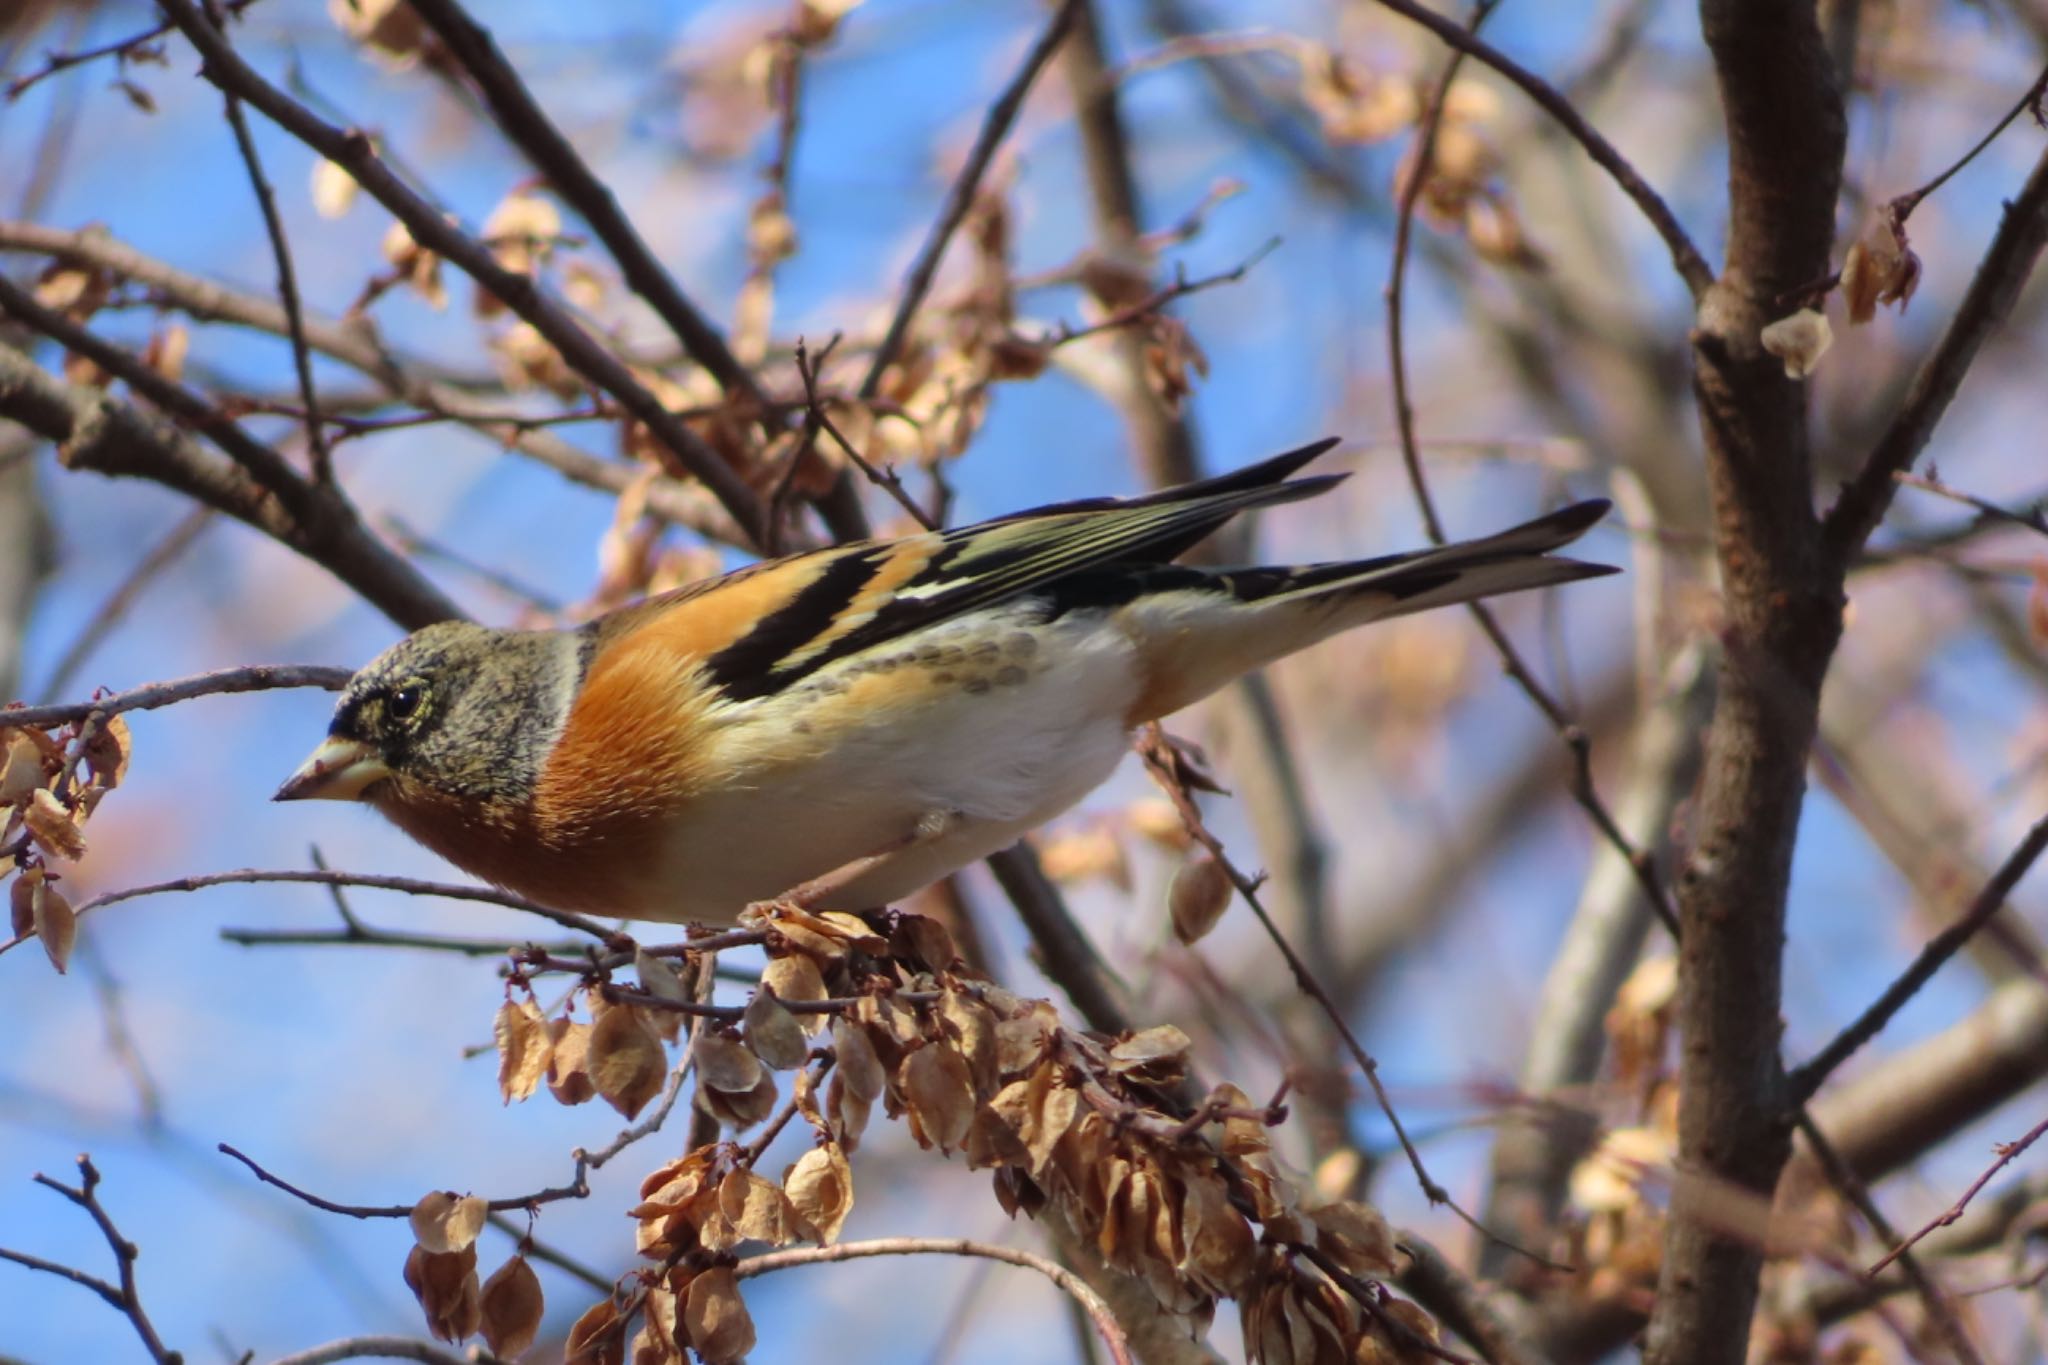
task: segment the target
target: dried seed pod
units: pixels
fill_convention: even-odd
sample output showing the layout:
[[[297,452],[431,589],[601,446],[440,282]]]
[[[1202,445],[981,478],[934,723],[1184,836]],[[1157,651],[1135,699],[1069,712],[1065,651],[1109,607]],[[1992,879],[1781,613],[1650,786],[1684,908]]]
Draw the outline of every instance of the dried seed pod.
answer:
[[[459,1195],[451,1191],[433,1191],[422,1197],[410,1213],[409,1222],[417,1243],[427,1252],[438,1255],[460,1252],[472,1245],[487,1219],[488,1205],[480,1197]]]
[[[517,1356],[530,1346],[537,1335],[544,1311],[544,1297],[539,1281],[524,1256],[514,1255],[484,1282],[480,1291],[480,1331],[493,1354],[505,1358]]]
[[[481,1322],[480,1289],[475,1271],[476,1257],[473,1245],[448,1253],[434,1253],[417,1244],[410,1250],[404,1269],[405,1281],[423,1310],[429,1330],[437,1339],[455,1343],[476,1333]]]
[[[498,1081],[504,1103],[530,1098],[547,1071],[553,1054],[553,1035],[537,1004],[528,999],[503,1004],[494,1018],[493,1034],[500,1060]]]
[[[1168,907],[1175,936],[1181,943],[1191,945],[1201,940],[1213,929],[1229,906],[1234,889],[1227,872],[1218,859],[1205,851],[1188,860],[1176,871],[1168,890]]]
[[[836,1240],[853,1203],[853,1188],[850,1167],[841,1148],[835,1143],[826,1143],[807,1152],[785,1172],[783,1187],[797,1216],[802,1220],[802,1235],[823,1244],[829,1244]]]

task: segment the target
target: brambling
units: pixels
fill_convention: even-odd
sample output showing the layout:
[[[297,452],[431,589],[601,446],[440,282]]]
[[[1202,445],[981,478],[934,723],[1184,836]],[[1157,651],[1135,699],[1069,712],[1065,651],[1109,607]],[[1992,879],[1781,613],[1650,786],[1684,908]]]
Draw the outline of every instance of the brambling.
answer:
[[[452,621],[423,628],[376,658],[345,686],[325,739],[275,797],[364,800],[425,846],[471,873],[547,906],[638,919],[728,923],[746,906],[809,884],[814,908],[877,908],[1005,846],[1076,803],[1116,768],[1133,728],[1187,706],[1247,672],[1355,625],[1443,605],[1605,574],[1612,568],[1551,556],[1605,514],[1606,501],[1585,501],[1487,538],[1383,558],[1292,567],[1197,568],[1170,563],[1239,512],[1321,494],[1343,476],[1289,477],[1337,442],[1323,441],[1220,477],[1137,498],[1063,503],[959,529],[836,546],[755,564],[562,630],[517,632]]]

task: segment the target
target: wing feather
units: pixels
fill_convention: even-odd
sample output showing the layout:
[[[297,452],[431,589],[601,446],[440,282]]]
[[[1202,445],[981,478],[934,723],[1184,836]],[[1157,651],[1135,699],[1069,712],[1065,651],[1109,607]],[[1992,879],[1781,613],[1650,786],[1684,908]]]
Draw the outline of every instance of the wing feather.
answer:
[[[1224,476],[1133,499],[1099,499],[1051,506],[945,532],[844,546],[749,569],[624,613],[617,625],[600,626],[598,668],[614,647],[653,642],[702,661],[711,684],[729,701],[771,696],[840,659],[1074,574],[1129,567],[1134,573],[1167,562],[1244,510],[1311,497],[1341,480],[1341,475],[1288,480],[1288,476],[1335,443],[1321,441]]]

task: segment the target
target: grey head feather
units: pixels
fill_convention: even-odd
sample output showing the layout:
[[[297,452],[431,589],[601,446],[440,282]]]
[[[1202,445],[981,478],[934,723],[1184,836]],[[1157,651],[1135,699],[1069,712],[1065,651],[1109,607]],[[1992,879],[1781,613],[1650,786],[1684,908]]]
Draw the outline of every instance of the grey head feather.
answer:
[[[484,800],[524,798],[535,789],[548,751],[560,733],[581,672],[583,650],[578,635],[568,632],[495,630],[465,622],[444,622],[423,628],[391,647],[358,672],[343,690],[328,733],[372,745],[396,776],[429,787]]]

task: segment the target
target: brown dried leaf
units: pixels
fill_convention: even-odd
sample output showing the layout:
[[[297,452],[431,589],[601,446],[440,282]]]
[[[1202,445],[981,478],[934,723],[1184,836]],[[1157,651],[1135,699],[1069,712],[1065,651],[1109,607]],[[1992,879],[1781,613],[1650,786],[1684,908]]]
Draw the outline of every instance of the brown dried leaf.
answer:
[[[1917,287],[1921,269],[1919,258],[1911,249],[1896,200],[1875,207],[1861,233],[1847,253],[1839,282],[1852,324],[1860,325],[1871,321],[1879,304],[1897,302],[1902,312]]]
[[[692,998],[679,973],[663,959],[649,954],[636,945],[634,963],[637,978],[643,991],[660,999],[678,1003],[687,1003]],[[649,1010],[649,1017],[661,1037],[671,1045],[679,1040],[685,1016],[679,1011]]]
[[[719,1206],[721,1214],[741,1238],[781,1245],[795,1238],[791,1228],[794,1211],[780,1186],[748,1169],[738,1168],[727,1174],[719,1189]]]
[[[504,1103],[530,1098],[548,1068],[553,1054],[553,1037],[549,1026],[538,1006],[530,998],[503,1004],[494,1016],[493,1035],[500,1058],[498,1081]]]
[[[477,1259],[473,1245],[452,1253],[434,1253],[417,1244],[410,1250],[404,1269],[404,1279],[421,1306],[430,1332],[441,1341],[457,1342],[477,1333],[481,1321],[480,1292],[475,1269]]]
[[[1080,263],[1077,274],[1080,286],[1108,311],[1133,307],[1150,299],[1156,291],[1151,269],[1152,263],[1142,252],[1108,254],[1089,252]]]
[[[1301,42],[1298,49],[1299,90],[1304,103],[1314,113],[1326,139],[1335,144],[1360,144],[1385,140],[1415,121],[1421,111],[1411,80],[1360,72],[1345,58],[1320,44]]]
[[[0,805],[11,805],[23,801],[43,783],[45,772],[42,751],[27,732],[16,729],[0,731],[5,738],[4,748],[0,748]]]
[[[451,1191],[433,1191],[422,1197],[409,1216],[410,1225],[417,1242],[427,1252],[439,1255],[463,1251],[473,1243],[487,1219],[488,1209],[487,1202],[476,1196],[463,1196]]]
[[[34,869],[14,879],[10,886],[10,925],[13,938],[18,940],[29,934],[34,929],[34,916],[33,903],[35,889],[42,884],[42,873],[40,869]]]
[[[589,1039],[588,1070],[598,1093],[629,1121],[662,1090],[667,1070],[666,1054],[646,1010],[623,1004],[606,1009],[596,1020]]]
[[[1645,1176],[1668,1169],[1676,1153],[1673,1135],[1650,1126],[1617,1129],[1604,1135],[1593,1152],[1574,1166],[1569,1183],[1570,1196],[1575,1206],[1592,1213],[1622,1212],[1632,1207],[1641,1199],[1640,1188]]]
[[[1213,1088],[1212,1097],[1221,1107],[1240,1112],[1224,1118],[1221,1148],[1225,1155],[1234,1157],[1261,1156],[1270,1152],[1270,1137],[1268,1127],[1257,1118],[1248,1116],[1242,1112],[1254,1109],[1249,1097],[1237,1086],[1225,1082]]]
[[[873,1101],[856,1094],[836,1074],[829,1083],[827,1093],[827,1105],[831,1118],[831,1135],[849,1152],[855,1150],[871,1116]]]
[[[747,1092],[758,1084],[764,1074],[759,1059],[732,1034],[720,1030],[704,1029],[693,1043],[695,1068],[702,1085],[730,1094]]]
[[[809,1054],[806,1036],[796,1017],[779,1002],[772,990],[764,986],[754,994],[743,1012],[742,1035],[745,1045],[768,1067],[775,1070],[791,1070],[804,1066]]]
[[[616,1307],[610,1299],[604,1299],[593,1305],[571,1326],[565,1344],[564,1365],[624,1365],[623,1334]]]
[[[329,0],[328,9],[331,18],[348,37],[371,48],[379,55],[398,65],[410,64],[426,46],[426,29],[408,0]]]
[[[119,786],[126,776],[132,751],[132,734],[124,716],[115,713],[94,729],[83,748],[84,761],[91,773],[95,785],[111,790]]]
[[[492,1353],[501,1357],[513,1357],[526,1350],[534,1341],[543,1317],[544,1297],[537,1277],[524,1256],[514,1255],[482,1283],[480,1294],[480,1331]]]
[[[697,1275],[690,1282],[684,1304],[682,1319],[690,1344],[707,1365],[721,1365],[741,1359],[755,1345],[755,1330],[730,1266],[716,1266]]]
[[[1138,1032],[1110,1047],[1109,1055],[1112,1071],[1124,1072],[1165,1062],[1177,1063],[1185,1060],[1192,1041],[1183,1031],[1171,1024],[1155,1026]]]
[[[1256,1237],[1246,1219],[1231,1205],[1227,1191],[1211,1169],[1187,1171],[1181,1183],[1180,1217],[1184,1247],[1180,1269],[1208,1293],[1236,1298],[1243,1293],[1253,1267]]]
[[[586,1102],[598,1093],[589,1071],[589,1057],[592,1028],[590,1024],[558,1018],[550,1021],[548,1026],[551,1042],[546,1074],[550,1092],[558,1102],[569,1106]]]
[[[1341,1199],[1317,1203],[1312,1196],[1303,1200],[1302,1208],[1318,1231],[1318,1243],[1349,1272],[1365,1278],[1390,1278],[1398,1269],[1394,1235],[1381,1213],[1357,1200]]]
[[[988,1007],[966,992],[949,988],[942,993],[938,1015],[968,1068],[973,1094],[977,1097],[993,1094],[1000,1082],[997,1068],[996,1019]]]
[[[642,1302],[643,1325],[633,1340],[631,1355],[632,1365],[683,1365],[685,1348],[677,1337],[679,1306],[676,1294],[667,1288],[656,1286],[648,1290]]]
[[[32,925],[53,967],[61,974],[66,972],[75,937],[76,916],[68,900],[53,886],[39,878],[32,888],[31,905]]]
[[[837,1075],[851,1092],[870,1104],[882,1095],[887,1083],[887,1074],[864,1028],[844,1016],[835,1016],[831,1022],[831,1034],[837,1057]]]
[[[1044,1173],[1061,1140],[1073,1126],[1079,1107],[1079,1093],[1065,1082],[1062,1067],[1049,1060],[1037,1067],[1028,1078],[1006,1086],[990,1102],[988,1110],[1010,1128],[1024,1147],[1029,1172],[1035,1179]]]
[[[779,1000],[791,1003],[806,1003],[829,998],[817,961],[801,952],[770,959],[761,978],[762,986],[772,991]],[[815,1035],[825,1028],[830,1020],[822,1014],[797,1015],[799,1024],[807,1034]]]
[[[967,1062],[956,1050],[942,1044],[931,1044],[908,1055],[896,1076],[898,1088],[911,1121],[911,1134],[923,1147],[935,1146],[946,1152],[960,1145],[972,1121],[975,1109],[972,1081]]]
[[[1170,884],[1167,899],[1174,934],[1183,945],[1191,945],[1203,938],[1215,927],[1230,904],[1234,889],[1228,874],[1218,859],[1204,850],[1185,862],[1176,872]]]
[[[484,225],[482,236],[500,265],[512,273],[532,275],[546,261],[562,231],[560,211],[552,200],[530,190],[519,190],[509,195],[496,206]]]
[[[76,819],[48,788],[38,788],[32,792],[22,814],[24,823],[31,838],[47,855],[75,861],[85,855],[86,842]]]
[[[902,914],[891,932],[892,951],[900,959],[906,957],[922,963],[931,971],[946,971],[959,957],[952,935],[943,923],[931,916],[915,914]]]
[[[802,1221],[801,1234],[827,1246],[836,1240],[853,1204],[853,1190],[850,1167],[841,1148],[836,1143],[826,1143],[807,1152],[785,1172],[783,1186],[794,1212]]]
[[[752,207],[747,225],[746,238],[751,263],[758,269],[766,269],[794,255],[798,247],[797,232],[779,191],[771,189],[760,197]]]
[[[997,1025],[996,1036],[998,1069],[1003,1076],[1019,1076],[1034,1068],[1047,1052],[1057,1027],[1056,1016],[1034,1009],[1020,1016],[1004,1019]]]

